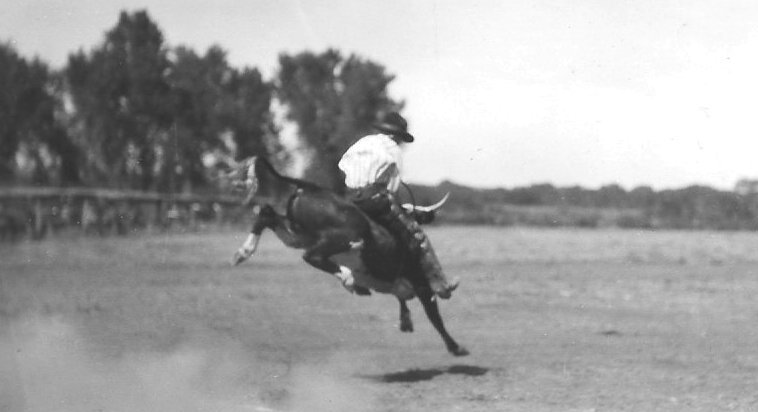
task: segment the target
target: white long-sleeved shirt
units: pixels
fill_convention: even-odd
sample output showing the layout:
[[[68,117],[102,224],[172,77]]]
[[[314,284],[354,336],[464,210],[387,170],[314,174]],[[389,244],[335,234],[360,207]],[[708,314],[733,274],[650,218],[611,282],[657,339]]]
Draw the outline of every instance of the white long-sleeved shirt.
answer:
[[[375,134],[363,137],[351,146],[343,155],[338,166],[345,174],[345,183],[348,188],[359,189],[377,183],[387,184],[387,189],[394,193],[398,190],[400,183],[400,170],[402,165],[401,148],[390,136],[382,134]]]

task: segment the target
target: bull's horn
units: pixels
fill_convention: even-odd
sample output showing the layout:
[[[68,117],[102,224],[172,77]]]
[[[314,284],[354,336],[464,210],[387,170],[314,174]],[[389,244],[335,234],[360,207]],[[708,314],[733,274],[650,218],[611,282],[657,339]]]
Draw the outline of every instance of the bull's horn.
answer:
[[[416,208],[417,210],[426,212],[433,211],[441,207],[441,206],[445,204],[450,195],[449,191],[441,200],[434,204],[429,206],[417,206]]]
[[[449,191],[441,200],[434,204],[429,206],[415,206],[409,203],[402,204],[402,207],[409,211],[430,212],[435,210],[441,207],[446,202],[450,195]]]

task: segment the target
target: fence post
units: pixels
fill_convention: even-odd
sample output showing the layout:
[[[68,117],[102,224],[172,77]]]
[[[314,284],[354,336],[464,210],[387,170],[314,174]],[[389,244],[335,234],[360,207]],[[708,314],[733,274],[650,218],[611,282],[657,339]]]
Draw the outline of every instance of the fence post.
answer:
[[[33,239],[41,239],[45,236],[46,232],[46,218],[44,210],[43,200],[41,198],[37,198],[34,200],[33,213],[34,218],[33,223],[33,228],[32,235]]]

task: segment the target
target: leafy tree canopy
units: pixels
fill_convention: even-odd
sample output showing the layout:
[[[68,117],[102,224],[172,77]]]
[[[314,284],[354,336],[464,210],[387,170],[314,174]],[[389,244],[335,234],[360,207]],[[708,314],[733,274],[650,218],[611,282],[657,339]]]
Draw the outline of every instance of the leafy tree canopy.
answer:
[[[303,52],[295,55],[282,54],[279,58],[280,68],[277,79],[277,96],[288,107],[287,118],[297,124],[302,140],[316,152],[307,175],[318,183],[342,190],[344,184],[337,164],[342,153],[364,133],[368,131],[379,113],[392,110],[399,111],[405,103],[393,100],[389,95],[387,88],[395,76],[387,73],[384,66],[355,55],[345,58],[336,50],[330,49],[322,53]]]

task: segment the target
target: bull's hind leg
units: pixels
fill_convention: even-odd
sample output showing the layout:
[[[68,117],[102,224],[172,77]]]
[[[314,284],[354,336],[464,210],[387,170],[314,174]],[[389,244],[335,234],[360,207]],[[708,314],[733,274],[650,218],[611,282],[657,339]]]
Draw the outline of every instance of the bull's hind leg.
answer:
[[[286,219],[280,216],[269,206],[264,206],[257,214],[252,226],[251,231],[246,240],[236,252],[234,255],[232,263],[238,265],[252,256],[256,251],[263,231],[268,228],[273,231],[278,238],[287,246],[293,248],[303,248],[310,240],[309,238],[297,235],[293,233],[288,229]]]
[[[250,233],[245,241],[241,246],[235,253],[232,260],[232,264],[235,266],[243,262],[253,255],[257,249],[260,238],[260,233]]]
[[[418,296],[423,306],[427,316],[430,321],[441,336],[449,353],[453,354],[455,356],[465,356],[469,354],[469,351],[464,347],[459,345],[449,334],[446,330],[441,316],[437,302],[431,290],[420,291]]]
[[[236,266],[249,258],[254,254],[257,249],[261,235],[264,229],[269,228],[275,229],[280,224],[274,211],[271,207],[265,205],[258,213],[253,223],[250,233],[245,241],[235,253],[232,262]]]
[[[342,284],[349,292],[354,293],[356,290],[355,280],[351,270],[347,267],[337,264],[330,259],[333,255],[346,252],[353,248],[353,242],[336,237],[325,237],[320,239],[304,253],[303,258],[305,261],[316,268],[331,274],[338,278]],[[366,289],[360,288],[360,293]]]

